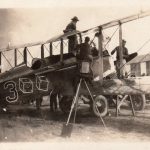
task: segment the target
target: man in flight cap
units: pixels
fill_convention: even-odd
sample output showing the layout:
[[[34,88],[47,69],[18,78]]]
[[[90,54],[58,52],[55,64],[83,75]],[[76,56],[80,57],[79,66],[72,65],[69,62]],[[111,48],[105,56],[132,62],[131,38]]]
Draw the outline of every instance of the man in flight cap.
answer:
[[[72,21],[67,25],[65,30],[63,30],[64,33],[73,32],[71,31],[76,31],[76,24],[79,20],[76,16],[71,19]],[[77,44],[78,44],[76,35],[73,35],[67,38],[69,39],[68,43],[68,52],[71,52],[75,50],[73,49],[75,49]]]

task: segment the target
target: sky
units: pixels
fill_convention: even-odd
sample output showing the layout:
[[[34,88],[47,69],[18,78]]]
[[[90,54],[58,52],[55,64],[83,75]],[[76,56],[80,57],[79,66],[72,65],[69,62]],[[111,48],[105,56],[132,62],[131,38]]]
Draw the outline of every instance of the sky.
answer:
[[[80,20],[77,25],[77,29],[81,31],[106,23],[113,20],[125,17],[131,15],[136,14],[142,11],[150,10],[150,0],[87,0],[78,0],[74,1],[68,0],[0,0],[0,15],[3,21],[0,22],[0,48],[5,47],[9,45],[16,45],[46,40],[47,40],[54,36],[62,33],[66,26],[70,21],[73,16],[78,16],[79,20]],[[145,17],[147,18],[137,20],[123,25],[123,38],[127,41],[126,45],[130,53],[135,52],[141,48],[144,43],[150,39],[150,28],[149,30],[150,22],[150,17]],[[118,45],[118,31],[116,33],[111,41],[107,46],[109,53],[114,47]],[[140,50],[138,54],[145,54],[150,52],[150,42]],[[103,31],[105,37],[109,36],[110,37],[116,29],[116,27]],[[31,52],[36,56],[40,53],[36,51]],[[9,59],[12,57],[11,52],[7,55]],[[4,63],[6,68],[8,63]]]

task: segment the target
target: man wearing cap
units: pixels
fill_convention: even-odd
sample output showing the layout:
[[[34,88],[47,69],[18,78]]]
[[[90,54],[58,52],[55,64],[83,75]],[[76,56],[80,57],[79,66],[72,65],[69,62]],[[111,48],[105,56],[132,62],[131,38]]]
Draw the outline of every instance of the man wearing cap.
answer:
[[[76,24],[79,20],[76,16],[71,19],[72,21],[67,25],[65,30],[62,32],[66,33],[74,31],[76,31]],[[76,35],[73,35],[67,38],[69,39],[68,43],[68,52],[71,52],[75,50],[73,49],[75,49],[77,44],[78,44]]]
[[[92,61],[93,58],[91,54],[91,47],[89,43],[90,39],[88,36],[86,37],[85,38],[85,42],[80,44],[79,47],[79,57],[78,55],[79,59],[84,60]]]
[[[129,54],[128,55],[128,50],[125,46],[126,42],[125,40],[122,40],[122,48],[123,60],[122,64],[123,63],[123,76],[125,76],[127,72],[126,73],[126,68],[125,63],[126,65],[126,59],[128,58]],[[116,51],[116,62],[115,66],[116,64],[116,69],[118,77],[120,77],[119,73],[119,69],[122,69],[120,66],[120,55],[119,54],[120,48],[118,45],[113,51],[112,49],[111,55],[113,55]]]

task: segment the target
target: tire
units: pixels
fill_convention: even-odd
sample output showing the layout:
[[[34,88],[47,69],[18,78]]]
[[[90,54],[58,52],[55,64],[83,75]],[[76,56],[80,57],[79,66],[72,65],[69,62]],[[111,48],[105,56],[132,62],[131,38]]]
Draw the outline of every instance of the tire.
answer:
[[[101,117],[103,117],[107,115],[108,111],[108,103],[106,97],[105,97],[101,95],[97,96],[95,99],[95,103],[93,103],[93,108],[92,106],[94,115],[97,115],[95,116],[99,117],[99,115],[101,115]],[[100,111],[98,112],[96,108],[97,105],[98,110]],[[99,112],[101,113],[99,114]]]
[[[68,96],[63,96],[60,101],[59,106],[62,112],[66,113],[70,113],[68,112],[70,111],[73,98]]]
[[[131,95],[133,103],[133,106],[136,111],[140,111],[144,109],[146,104],[146,99],[144,94],[140,94],[142,95]]]

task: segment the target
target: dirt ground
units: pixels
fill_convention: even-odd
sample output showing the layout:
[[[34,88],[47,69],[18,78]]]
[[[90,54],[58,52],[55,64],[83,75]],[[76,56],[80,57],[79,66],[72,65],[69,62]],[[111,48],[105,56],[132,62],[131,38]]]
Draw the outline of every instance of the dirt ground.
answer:
[[[104,128],[100,119],[94,116],[85,109],[79,110],[77,114],[76,120],[76,124],[73,125],[73,129],[70,138],[61,137],[62,128],[67,119],[67,115],[65,115],[59,111],[55,113],[50,113],[48,107],[42,107],[42,110],[39,112],[36,111],[35,107],[31,106],[10,106],[8,112],[2,113],[0,115],[0,140],[2,144],[1,147],[4,147],[1,149],[5,149],[5,146],[11,142],[12,143],[36,143],[40,142],[49,143],[92,143],[125,143],[146,143],[150,141],[150,105],[147,105],[143,111],[136,112],[136,117],[132,116],[132,112],[130,108],[126,107],[122,108],[120,113],[118,117],[116,117],[114,108],[109,109],[109,114],[104,119],[107,128]]]

